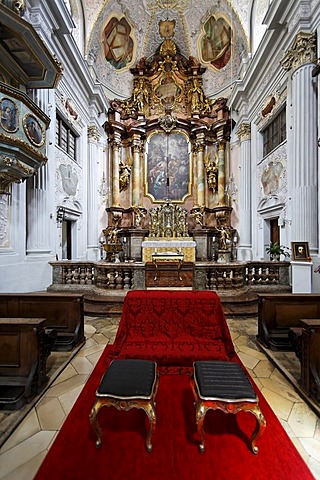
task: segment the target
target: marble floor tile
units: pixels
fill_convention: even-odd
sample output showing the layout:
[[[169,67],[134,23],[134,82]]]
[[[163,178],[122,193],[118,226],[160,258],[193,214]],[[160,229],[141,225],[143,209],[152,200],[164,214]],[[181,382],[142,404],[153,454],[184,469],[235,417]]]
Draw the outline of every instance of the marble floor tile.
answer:
[[[118,320],[98,317],[86,317],[85,333],[86,343],[62,371],[35,406],[11,435],[0,451],[0,480],[32,480],[47,452],[54,441],[63,422],[74,404],[106,345],[113,342],[118,328]],[[228,320],[231,336],[239,356],[254,381],[279,419],[283,427],[317,480],[320,480],[320,420],[302,399],[297,391],[278,369],[256,342],[257,326],[256,318]],[[282,362],[289,368],[293,368],[297,377],[299,364],[292,352],[285,352],[282,356],[278,351],[274,357],[277,362]],[[0,413],[0,431],[2,417]]]

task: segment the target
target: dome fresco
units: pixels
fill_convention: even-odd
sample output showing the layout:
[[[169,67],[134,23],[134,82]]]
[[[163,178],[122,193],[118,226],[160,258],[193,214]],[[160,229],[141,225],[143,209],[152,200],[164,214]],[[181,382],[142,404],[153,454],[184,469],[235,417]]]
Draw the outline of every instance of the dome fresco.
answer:
[[[144,57],[148,59],[156,53],[167,33],[161,31],[160,25],[167,20],[174,25],[168,34],[177,46],[179,53],[187,58],[194,57],[207,69],[203,77],[205,93],[210,97],[226,94],[231,83],[238,76],[241,65],[252,52],[252,46],[256,48],[264,32],[263,19],[269,4],[269,0],[238,0],[234,1],[224,0],[210,0],[206,2],[200,2],[196,0],[140,0],[133,2],[129,0],[114,0],[104,1],[82,0],[69,0],[75,27],[73,34],[79,46],[94,69],[97,80],[105,87],[107,98],[125,98],[130,95],[132,88],[132,76],[129,69]]]

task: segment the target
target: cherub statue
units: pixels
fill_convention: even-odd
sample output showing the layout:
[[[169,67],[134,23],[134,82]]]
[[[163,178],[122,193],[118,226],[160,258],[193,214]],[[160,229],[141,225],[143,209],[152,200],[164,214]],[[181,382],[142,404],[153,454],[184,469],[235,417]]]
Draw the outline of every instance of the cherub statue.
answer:
[[[146,209],[145,209],[142,207],[137,206],[133,206],[134,218],[135,225],[136,227],[140,227],[143,219],[146,215]]]
[[[201,226],[201,228],[204,224],[204,207],[202,206],[198,207],[194,207],[191,211],[190,214],[193,218],[194,216],[195,223]]]

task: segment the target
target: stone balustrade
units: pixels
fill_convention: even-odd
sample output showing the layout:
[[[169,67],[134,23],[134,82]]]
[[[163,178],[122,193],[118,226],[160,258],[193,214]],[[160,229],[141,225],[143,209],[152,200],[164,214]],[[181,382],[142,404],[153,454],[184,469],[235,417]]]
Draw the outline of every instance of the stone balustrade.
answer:
[[[47,290],[63,290],[93,292],[97,289],[102,290],[129,290],[146,288],[145,273],[145,262],[123,262],[117,263],[113,262],[73,261],[65,261],[49,262],[53,269],[52,284]],[[201,290],[233,290],[245,288],[255,290],[265,290],[273,286],[289,287],[289,272],[290,262],[251,261],[249,262],[235,262],[224,264],[209,262],[194,262],[194,289]]]

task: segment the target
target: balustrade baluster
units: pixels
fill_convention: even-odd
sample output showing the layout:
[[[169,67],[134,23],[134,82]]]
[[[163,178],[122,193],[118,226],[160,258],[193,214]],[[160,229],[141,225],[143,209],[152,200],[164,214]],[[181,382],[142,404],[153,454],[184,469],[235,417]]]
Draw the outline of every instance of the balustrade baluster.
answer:
[[[123,272],[120,268],[117,270],[116,279],[116,287],[114,287],[118,290],[122,289],[123,285]]]
[[[93,267],[88,267],[86,268],[87,280],[87,284],[90,285],[93,283]]]
[[[79,283],[82,285],[86,284],[86,268],[83,266],[81,266],[80,269],[80,278]]]
[[[71,284],[72,282],[72,269],[71,267],[67,267],[66,280],[66,284]]]
[[[109,269],[107,274],[108,278],[109,281],[108,286],[110,289],[115,289],[116,283],[115,285],[116,274],[116,270],[114,269]]]
[[[73,273],[72,283],[75,284],[80,284],[80,268],[75,267]]]
[[[124,274],[123,289],[126,290],[130,290],[131,286],[130,271],[130,269],[125,268],[124,270]]]

